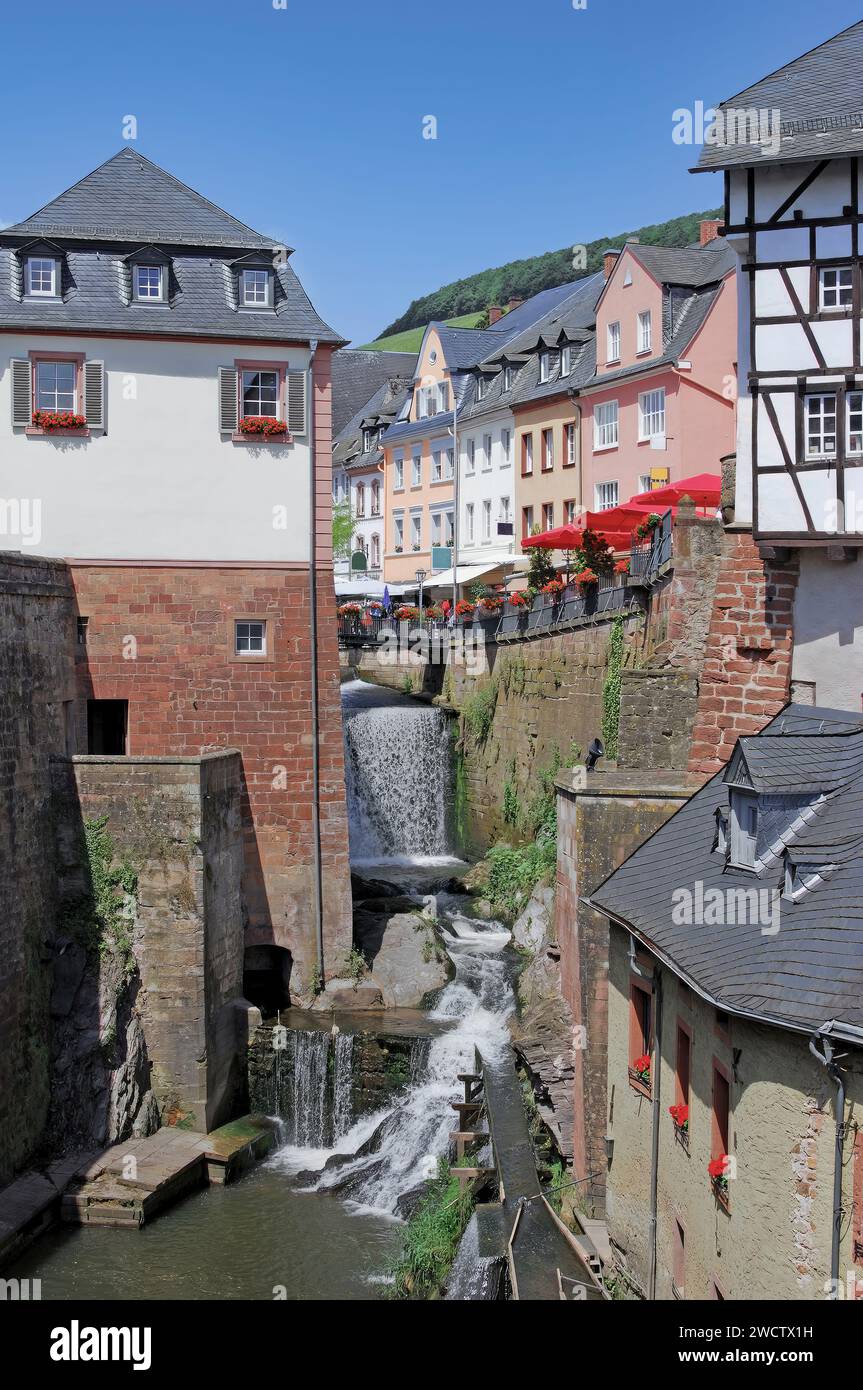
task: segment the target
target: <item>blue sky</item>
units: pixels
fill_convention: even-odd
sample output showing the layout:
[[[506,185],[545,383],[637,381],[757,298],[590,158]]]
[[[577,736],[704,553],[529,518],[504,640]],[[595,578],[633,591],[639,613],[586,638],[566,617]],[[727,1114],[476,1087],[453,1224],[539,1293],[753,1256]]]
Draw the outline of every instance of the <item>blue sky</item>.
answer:
[[[283,10],[268,0],[147,0],[147,5],[42,3],[5,7],[0,222],[18,221],[120,148],[124,115],[138,118],[138,149],[249,224],[298,248],[292,261],[322,316],[356,344],[369,340],[416,296],[483,268],[721,203],[721,178],[687,173],[698,152],[671,142],[672,110],[727,97],[861,17],[851,0],[832,0],[829,6],[789,6],[786,0],[725,0],[718,5],[589,0],[583,11],[564,0],[286,0]],[[437,117],[437,140],[422,139],[423,116]]]

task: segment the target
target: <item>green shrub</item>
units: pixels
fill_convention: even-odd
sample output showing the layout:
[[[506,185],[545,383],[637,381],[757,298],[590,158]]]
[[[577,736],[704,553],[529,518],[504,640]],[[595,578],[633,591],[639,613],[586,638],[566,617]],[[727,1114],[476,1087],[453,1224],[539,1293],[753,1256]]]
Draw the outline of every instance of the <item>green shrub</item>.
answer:
[[[462,1193],[460,1185],[444,1159],[440,1159],[436,1178],[429,1183],[427,1193],[406,1226],[401,1255],[393,1271],[394,1279],[393,1297],[398,1298],[426,1299],[436,1297],[440,1292],[454,1260],[460,1240],[472,1212],[473,1202],[469,1194]]]
[[[465,700],[463,708],[464,721],[475,741],[479,744],[484,744],[490,731],[496,707],[498,691],[496,682],[492,681],[481,687]]]
[[[543,875],[556,868],[556,838],[543,838],[529,845],[515,848],[503,845],[493,846],[488,855],[490,870],[486,892],[493,909],[503,910],[514,915],[524,904]]]
[[[108,816],[84,820],[83,826],[83,848],[88,882],[86,893],[67,907],[63,915],[63,928],[85,947],[103,952],[114,949],[122,956],[128,974],[134,969],[131,911],[137,890],[137,873],[127,858],[118,859],[113,839],[107,829]]]
[[[623,617],[616,617],[613,622],[609,640],[607,671],[603,687],[602,698],[603,713],[602,718],[602,738],[606,758],[611,759],[616,758],[618,750],[621,686],[621,673],[623,664],[624,646]]]

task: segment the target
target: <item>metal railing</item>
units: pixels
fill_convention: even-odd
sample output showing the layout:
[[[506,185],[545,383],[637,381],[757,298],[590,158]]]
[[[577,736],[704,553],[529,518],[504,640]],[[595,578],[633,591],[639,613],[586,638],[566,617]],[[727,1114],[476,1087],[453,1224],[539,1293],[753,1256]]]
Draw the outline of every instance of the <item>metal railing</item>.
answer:
[[[670,510],[662,516],[659,524],[643,543],[633,543],[630,562],[630,575],[632,579],[643,584],[651,584],[659,572],[671,560],[673,548],[673,533],[672,514]]]

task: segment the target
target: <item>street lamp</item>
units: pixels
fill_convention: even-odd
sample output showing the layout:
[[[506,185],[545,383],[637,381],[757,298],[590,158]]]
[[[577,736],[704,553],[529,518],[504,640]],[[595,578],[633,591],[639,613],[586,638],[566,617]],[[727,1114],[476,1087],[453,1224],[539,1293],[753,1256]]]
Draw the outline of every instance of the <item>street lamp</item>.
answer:
[[[418,605],[421,615],[423,606],[423,586],[427,572],[423,569],[416,569],[415,576],[418,588]]]

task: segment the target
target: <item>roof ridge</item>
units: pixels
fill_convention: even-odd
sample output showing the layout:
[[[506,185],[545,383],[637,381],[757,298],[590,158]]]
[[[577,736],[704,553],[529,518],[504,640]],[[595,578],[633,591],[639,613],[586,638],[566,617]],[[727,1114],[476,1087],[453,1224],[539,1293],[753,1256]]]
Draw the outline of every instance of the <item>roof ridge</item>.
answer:
[[[792,68],[798,63],[816,53],[821,49],[859,28],[863,28],[863,20],[858,20],[790,60],[780,64],[775,69],[761,75],[742,89],[722,101],[718,105],[721,110],[753,88],[770,79],[777,76],[786,69]]]

